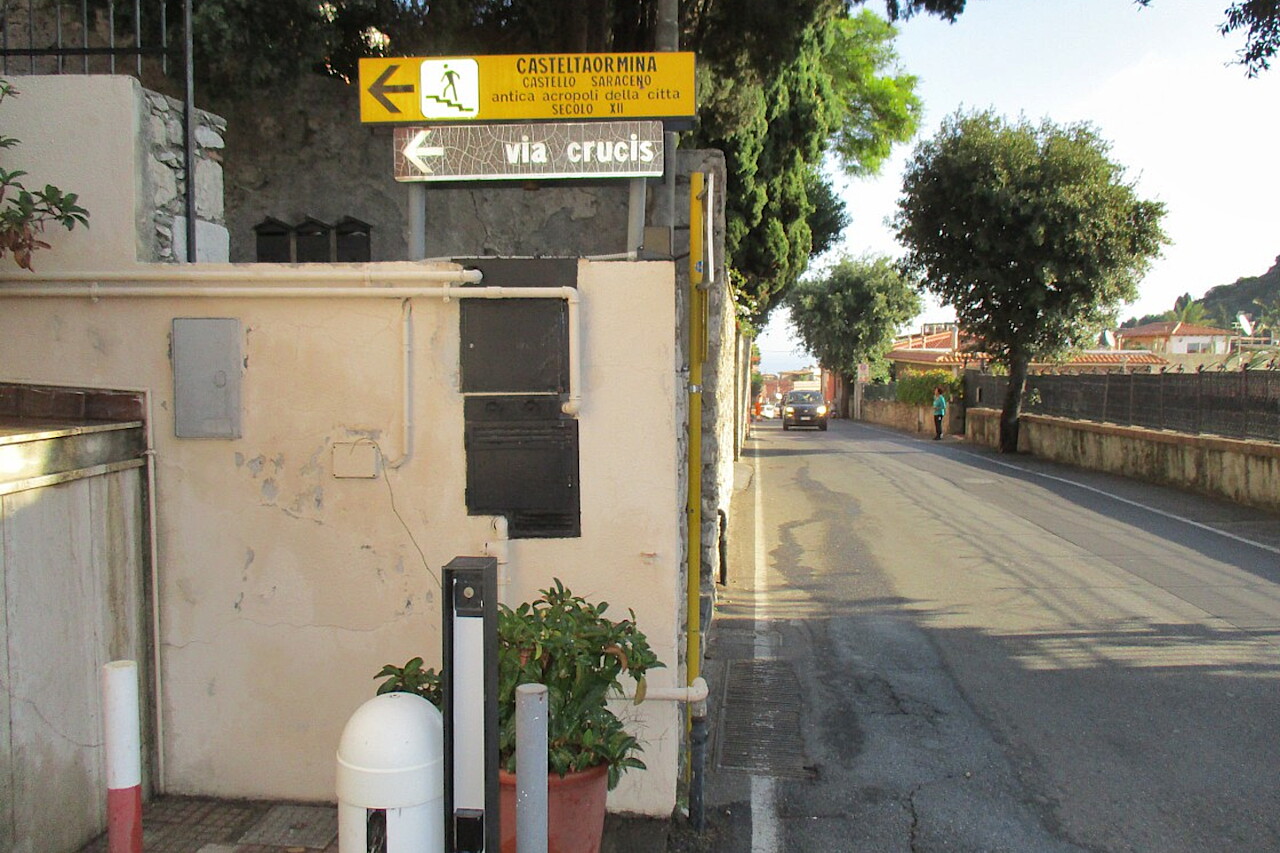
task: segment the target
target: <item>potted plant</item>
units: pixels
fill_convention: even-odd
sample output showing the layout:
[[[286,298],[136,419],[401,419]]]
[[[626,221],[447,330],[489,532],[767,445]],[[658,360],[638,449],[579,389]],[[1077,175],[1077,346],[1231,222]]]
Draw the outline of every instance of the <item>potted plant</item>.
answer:
[[[499,702],[499,751],[504,853],[514,849],[515,691],[518,684],[539,683],[548,687],[549,829],[553,837],[550,849],[572,853],[598,850],[603,830],[605,795],[616,786],[625,769],[646,767],[638,756],[641,746],[607,704],[608,695],[620,693],[623,673],[636,681],[636,702],[643,701],[647,671],[663,666],[636,625],[633,612],[618,622],[607,617],[608,602],[591,603],[571,592],[558,579],[536,599],[513,608],[500,605],[498,622]],[[432,670],[423,668],[421,658],[413,658],[404,667],[384,666],[376,677],[388,679],[379,687],[379,693],[395,690],[414,692],[439,704],[439,676]],[[590,810],[590,814],[563,815],[556,801],[558,795]],[[556,840],[555,833],[566,830],[577,836],[577,840]]]

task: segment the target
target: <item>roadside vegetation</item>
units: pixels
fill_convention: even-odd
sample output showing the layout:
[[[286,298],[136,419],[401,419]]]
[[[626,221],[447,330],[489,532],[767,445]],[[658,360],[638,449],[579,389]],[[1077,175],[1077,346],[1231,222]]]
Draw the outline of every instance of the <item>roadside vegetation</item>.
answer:
[[[1010,379],[1001,417],[1000,450],[1015,453],[1022,396],[1031,361],[1048,360],[1090,344],[1104,328],[1113,326],[1117,309],[1137,297],[1137,284],[1167,239],[1160,225],[1166,211],[1162,203],[1140,199],[1121,165],[1109,159],[1109,145],[1089,124],[1056,125],[1051,122],[1010,121],[988,111],[950,115],[934,138],[919,144],[907,168],[895,226],[898,239],[908,250],[904,263],[943,304],[953,307],[960,326],[983,343],[983,350],[1008,368]]]
[[[794,333],[826,369],[839,373],[850,388],[859,363],[867,362],[872,379],[886,379],[889,373],[884,357],[891,345],[896,331],[920,312],[922,303],[913,280],[907,278],[889,257],[844,258],[820,275],[801,280],[790,292],[786,300]]]

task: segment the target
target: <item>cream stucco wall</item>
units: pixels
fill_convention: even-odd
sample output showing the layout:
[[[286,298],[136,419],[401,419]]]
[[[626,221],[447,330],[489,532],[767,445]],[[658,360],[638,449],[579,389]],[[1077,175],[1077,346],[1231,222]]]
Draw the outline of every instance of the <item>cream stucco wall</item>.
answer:
[[[402,307],[395,299],[333,299],[321,294],[309,299],[85,298],[0,298],[0,380],[141,389],[150,397],[156,449],[164,788],[174,793],[332,801],[335,747],[345,720],[374,690],[373,674],[386,662],[401,663],[416,654],[440,661],[440,567],[456,556],[482,554],[491,520],[466,515],[458,301],[413,299],[413,454],[399,469],[383,469],[376,479],[335,479],[332,454],[335,443],[372,440],[389,460],[401,456]],[[580,426],[581,539],[513,541],[509,600],[520,602],[558,576],[578,594],[607,601],[622,614],[630,606],[667,668],[654,674],[653,685],[680,685],[678,658],[682,600],[677,479],[673,267],[671,263],[580,263],[583,366]],[[232,441],[174,438],[170,328],[179,317],[231,317],[241,321],[243,340],[243,437]],[[651,702],[627,711],[644,743],[648,772],[628,774],[610,801],[614,809],[666,815],[674,805],[681,716],[673,703]],[[79,247],[68,243],[58,258],[80,262]],[[206,272],[232,268],[197,265],[182,269]]]
[[[9,169],[19,168],[29,173],[20,180],[31,190],[52,183],[65,192],[79,194],[78,203],[90,212],[90,227],[67,231],[58,225],[49,226],[42,238],[54,248],[35,253],[35,269],[87,270],[118,263],[131,263],[139,257],[139,240],[150,232],[150,210],[136,203],[146,179],[141,131],[142,89],[135,78],[103,75],[79,76],[16,76],[10,81],[19,93],[0,104],[0,125],[5,135],[17,138],[21,144],[2,153],[0,161]],[[10,257],[0,261],[2,269],[15,268]]]

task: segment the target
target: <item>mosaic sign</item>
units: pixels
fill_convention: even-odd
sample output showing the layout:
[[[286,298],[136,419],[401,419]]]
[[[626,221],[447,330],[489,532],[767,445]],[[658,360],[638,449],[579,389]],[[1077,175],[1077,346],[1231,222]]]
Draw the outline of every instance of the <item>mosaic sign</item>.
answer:
[[[663,126],[659,121],[621,121],[613,122],[523,124],[515,125],[446,125],[426,127],[396,127],[394,133],[395,179],[402,182],[657,177],[663,174]]]

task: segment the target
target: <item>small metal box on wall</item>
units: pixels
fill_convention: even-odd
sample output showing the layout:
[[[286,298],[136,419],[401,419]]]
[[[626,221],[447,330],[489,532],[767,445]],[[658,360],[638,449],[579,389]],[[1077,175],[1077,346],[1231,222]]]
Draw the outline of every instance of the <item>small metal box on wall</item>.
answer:
[[[465,443],[467,458],[466,504],[470,515],[506,515],[512,538],[577,537],[580,533],[578,421],[563,415],[561,405],[569,389],[567,307],[563,299],[464,300],[461,304],[461,384],[464,395]],[[577,262],[571,259],[461,261],[483,270],[485,285],[557,287],[576,285]]]
[[[175,435],[182,438],[233,439],[241,437],[241,385],[243,366],[241,322],[234,318],[175,318],[172,323],[171,349],[174,377],[174,413]]]

